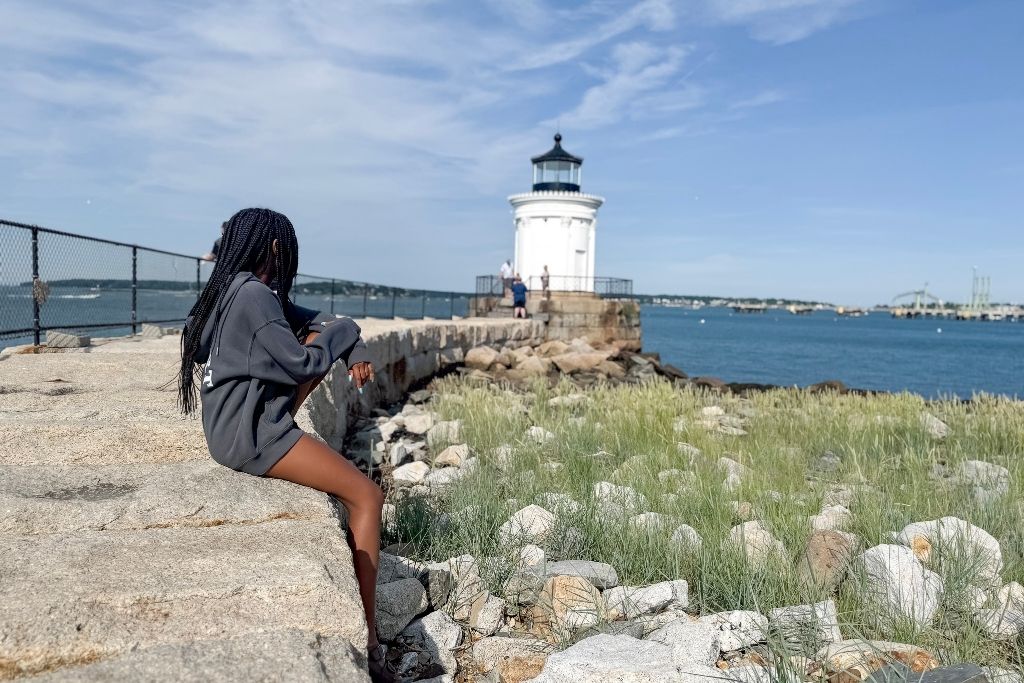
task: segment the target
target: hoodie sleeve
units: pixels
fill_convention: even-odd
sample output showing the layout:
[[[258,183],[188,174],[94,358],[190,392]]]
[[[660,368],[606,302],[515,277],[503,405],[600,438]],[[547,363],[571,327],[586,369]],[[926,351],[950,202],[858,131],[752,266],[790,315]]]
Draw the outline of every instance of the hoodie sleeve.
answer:
[[[297,340],[275,296],[268,290],[262,292],[257,288],[252,288],[255,295],[247,307],[258,323],[254,328],[248,356],[248,374],[255,378],[283,384],[301,384],[325,374],[333,363],[340,359],[350,363],[354,349],[361,343],[359,326],[351,319],[343,318],[323,328],[320,335],[308,345],[304,345]]]

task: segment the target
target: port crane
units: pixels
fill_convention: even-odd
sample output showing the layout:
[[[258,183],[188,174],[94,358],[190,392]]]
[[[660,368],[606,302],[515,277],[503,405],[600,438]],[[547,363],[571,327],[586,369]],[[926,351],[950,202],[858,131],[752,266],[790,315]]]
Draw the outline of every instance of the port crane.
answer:
[[[913,297],[913,304],[911,311],[916,312],[920,312],[924,310],[928,307],[927,300],[935,303],[939,309],[944,308],[944,302],[938,297],[927,291],[927,282],[923,288],[902,293],[897,295],[893,298],[891,303],[895,306],[899,300]]]

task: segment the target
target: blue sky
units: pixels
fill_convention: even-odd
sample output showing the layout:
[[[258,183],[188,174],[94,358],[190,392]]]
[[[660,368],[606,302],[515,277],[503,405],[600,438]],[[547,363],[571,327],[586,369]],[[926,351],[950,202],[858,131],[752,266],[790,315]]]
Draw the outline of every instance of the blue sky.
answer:
[[[300,233],[301,271],[417,287],[465,290],[511,254],[513,231],[506,195],[529,189],[529,156],[544,152],[558,124],[567,149],[584,157],[584,190],[606,197],[598,228],[598,273],[635,279],[636,291],[815,298],[850,304],[874,304],[924,284],[948,301],[967,297],[972,266],[991,276],[993,299],[1024,301],[1024,138],[1023,3],[1015,0],[660,0],[561,2],[535,0],[347,2],[289,1],[122,3],[6,0],[0,14],[0,217],[193,253],[207,251],[221,221],[243,205],[267,205],[289,214]]]

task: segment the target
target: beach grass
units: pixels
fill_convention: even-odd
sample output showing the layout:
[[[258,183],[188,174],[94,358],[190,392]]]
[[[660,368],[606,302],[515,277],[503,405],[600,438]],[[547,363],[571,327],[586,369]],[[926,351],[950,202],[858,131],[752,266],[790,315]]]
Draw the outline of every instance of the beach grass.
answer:
[[[418,559],[437,560],[468,553],[480,559],[483,577],[494,594],[502,595],[503,582],[514,570],[516,549],[501,544],[497,529],[514,513],[546,493],[565,493],[580,505],[575,511],[558,510],[558,528],[546,546],[549,559],[588,559],[613,565],[623,585],[639,586],[682,577],[689,583],[690,614],[703,614],[747,608],[766,614],[773,608],[835,599],[843,637],[892,640],[926,647],[943,661],[1020,667],[1022,644],[990,641],[974,624],[966,600],[976,558],[952,558],[928,566],[943,577],[945,590],[939,612],[925,629],[883,618],[853,577],[842,582],[836,592],[812,588],[799,579],[797,564],[811,531],[807,517],[818,513],[827,490],[839,484],[855,490],[848,530],[862,539],[862,549],[887,542],[908,523],[953,515],[984,529],[1000,542],[1003,559],[1002,582],[1024,581],[1024,533],[1021,510],[1021,457],[1024,453],[1024,403],[981,395],[970,401],[927,401],[913,394],[843,395],[782,389],[740,397],[678,387],[664,381],[580,389],[565,381],[554,387],[540,381],[520,391],[453,377],[438,381],[433,409],[444,419],[463,421],[462,438],[480,459],[474,472],[442,496],[399,501],[396,540],[411,544]],[[743,520],[734,509],[737,500],[751,504],[752,516],[785,545],[785,556],[755,568],[722,540]],[[644,510],[663,514],[673,522],[666,529],[647,531],[604,511],[594,502],[593,484],[603,481],[630,486],[645,497]],[[983,460],[1009,468],[1010,492],[994,501],[978,501],[971,486],[939,481],[931,473],[966,460]],[[711,405],[744,419],[745,436],[725,436],[702,424],[703,410]],[[736,491],[724,491],[718,458],[729,457],[752,469]],[[704,539],[699,551],[668,541],[672,529],[685,522]],[[949,425],[947,438],[935,439],[921,421],[927,412]],[[572,406],[550,406],[550,398],[581,393],[587,398]],[[540,426],[555,436],[543,444],[525,435],[531,426]],[[663,479],[657,474],[672,469],[693,473],[691,480]],[[835,453],[833,470],[818,464],[825,452]],[[680,441],[699,449],[698,457],[680,450]]]

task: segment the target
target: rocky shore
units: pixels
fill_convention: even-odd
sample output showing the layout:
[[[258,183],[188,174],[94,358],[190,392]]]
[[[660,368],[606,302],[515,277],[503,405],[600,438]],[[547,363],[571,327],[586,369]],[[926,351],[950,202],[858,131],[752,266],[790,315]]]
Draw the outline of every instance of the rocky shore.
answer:
[[[921,633],[955,609],[964,629],[1013,648],[1024,627],[1024,587],[1003,577],[1004,561],[999,541],[982,528],[952,514],[882,530],[878,543],[862,537],[853,521],[878,491],[867,481],[843,482],[836,476],[849,462],[831,449],[810,461],[800,505],[816,497],[819,507],[802,511],[805,528],[795,548],[776,536],[770,506],[796,494],[771,491],[759,497],[751,483],[763,477],[756,463],[714,456],[682,439],[694,433],[738,445],[756,428],[758,412],[740,398],[714,402],[715,391],[702,393],[708,403],[693,415],[677,415],[672,421],[675,454],[667,458],[594,452],[578,458],[606,474],[581,494],[537,486],[545,474],[579,466],[547,450],[563,436],[533,418],[560,414],[568,426],[589,424],[582,409],[594,402],[587,388],[666,381],[690,392],[696,386],[685,374],[650,357],[577,341],[474,348],[466,354],[460,382],[488,388],[528,425],[514,441],[481,451],[471,443],[473,426],[464,419],[445,419],[439,406],[454,399],[457,413],[464,398],[423,390],[362,424],[351,451],[383,471],[390,501],[385,518],[387,534],[399,542],[385,549],[378,593],[382,611],[378,635],[392,644],[391,660],[406,680],[558,683],[600,681],[830,681],[1021,682],[1021,674],[1011,668],[959,661],[948,651],[899,636]],[[738,563],[745,579],[785,569],[813,601],[710,612],[693,601],[693,586],[709,580],[701,575],[639,584],[629,583],[615,565],[581,555],[583,525],[595,522],[609,533],[629,532],[671,552],[699,558],[714,543],[712,553]],[[1006,505],[1013,483],[1008,468],[978,458],[953,464],[934,463],[928,479],[936,489],[966,491],[979,506]],[[710,476],[711,487],[699,493],[724,498],[734,524],[719,538],[706,538],[671,508],[682,496],[693,495]],[[487,556],[465,552],[442,559],[416,561],[418,525],[433,525],[435,534],[459,535],[469,528],[492,535]],[[506,516],[481,527],[475,520],[490,514],[480,502],[464,507],[459,490],[476,478],[515,480],[526,473],[534,484],[496,507]],[[951,436],[953,428],[930,412],[920,411],[911,426],[925,442],[940,444]],[[874,624],[852,627],[839,615],[852,593],[873,615]],[[627,481],[653,477],[665,493],[656,501]],[[525,387],[538,381],[555,388],[541,407]],[[522,472],[517,452],[541,453],[534,471]],[[836,397],[845,393],[822,386],[807,393]],[[881,426],[898,420],[882,414],[873,421]]]

